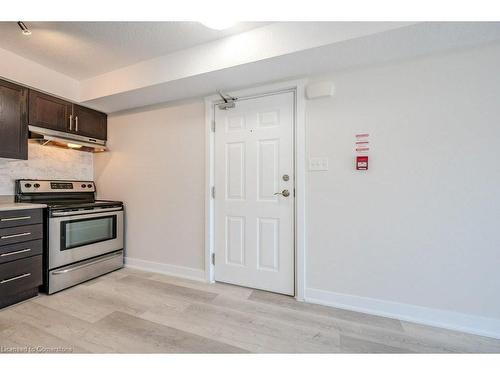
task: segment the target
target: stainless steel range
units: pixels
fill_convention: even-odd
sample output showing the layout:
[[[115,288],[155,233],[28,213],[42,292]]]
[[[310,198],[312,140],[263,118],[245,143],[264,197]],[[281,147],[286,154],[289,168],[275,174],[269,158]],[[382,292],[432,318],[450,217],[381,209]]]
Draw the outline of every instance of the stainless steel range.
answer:
[[[112,201],[95,200],[96,187],[94,181],[30,180],[26,179],[16,180],[16,202],[47,203],[45,226],[44,266],[44,291],[50,294],[123,267],[123,253],[124,233],[123,206],[122,202]]]

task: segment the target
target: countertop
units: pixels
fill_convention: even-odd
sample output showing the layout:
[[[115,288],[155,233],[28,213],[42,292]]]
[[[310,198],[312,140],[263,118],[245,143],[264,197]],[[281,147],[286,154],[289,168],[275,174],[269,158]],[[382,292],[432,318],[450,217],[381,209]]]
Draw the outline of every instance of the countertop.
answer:
[[[41,204],[23,203],[15,203],[13,202],[7,203],[3,202],[5,203],[0,203],[0,211],[22,210],[29,209],[34,209],[45,208],[46,206],[45,204]]]

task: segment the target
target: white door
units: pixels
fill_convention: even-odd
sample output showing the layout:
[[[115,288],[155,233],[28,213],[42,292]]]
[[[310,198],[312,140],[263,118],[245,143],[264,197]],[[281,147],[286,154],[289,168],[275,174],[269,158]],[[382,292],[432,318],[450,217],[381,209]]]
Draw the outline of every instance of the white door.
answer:
[[[293,146],[294,108],[294,92],[288,92],[255,98],[238,100],[234,108],[226,110],[215,109],[215,193],[215,280],[219,281],[261,289],[289,295],[294,295],[294,169]]]

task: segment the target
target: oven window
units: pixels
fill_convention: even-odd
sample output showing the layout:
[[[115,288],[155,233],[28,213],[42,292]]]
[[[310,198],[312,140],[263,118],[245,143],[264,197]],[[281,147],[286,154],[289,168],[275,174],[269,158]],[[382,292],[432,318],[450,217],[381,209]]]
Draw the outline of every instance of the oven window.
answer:
[[[61,222],[61,250],[66,250],[81,246],[109,240],[116,238],[116,215],[108,216],[74,220]]]

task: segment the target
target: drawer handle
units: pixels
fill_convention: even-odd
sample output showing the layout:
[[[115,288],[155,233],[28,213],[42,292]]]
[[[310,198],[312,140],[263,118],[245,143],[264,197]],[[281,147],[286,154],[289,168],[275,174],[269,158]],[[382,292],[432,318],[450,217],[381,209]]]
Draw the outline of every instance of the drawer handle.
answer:
[[[31,219],[31,216],[20,216],[22,217],[18,217],[4,218],[0,219],[0,222],[14,221],[19,220],[26,220]]]
[[[0,284],[2,284],[6,283],[20,279],[31,276],[31,273],[25,273],[25,274],[8,279],[3,279],[5,280],[0,281]]]
[[[31,251],[31,249],[30,248],[26,248],[28,249],[25,249],[17,251],[1,254],[0,257],[2,257],[14,255],[27,252]]]
[[[16,234],[1,236],[0,239],[6,239],[25,236],[31,235],[31,232],[26,232],[24,233]]]

